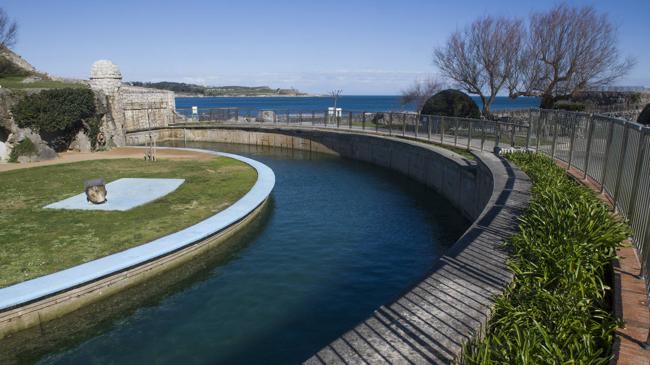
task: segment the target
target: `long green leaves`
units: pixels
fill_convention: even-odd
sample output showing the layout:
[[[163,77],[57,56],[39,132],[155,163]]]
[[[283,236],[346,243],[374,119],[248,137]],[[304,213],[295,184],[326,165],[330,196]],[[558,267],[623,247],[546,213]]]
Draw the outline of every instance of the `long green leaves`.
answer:
[[[616,247],[629,235],[629,227],[611,217],[607,208],[592,192],[568,178],[563,170],[557,167],[552,160],[540,154],[512,153],[508,158],[522,169],[533,180],[532,197],[529,208],[521,219],[520,232],[507,243],[512,252],[509,265],[516,277],[507,291],[497,299],[493,315],[483,339],[470,343],[465,350],[463,362],[469,364],[607,364],[611,357],[610,351],[615,329],[620,325],[609,309],[607,294],[610,290],[606,277],[608,267],[615,256]]]

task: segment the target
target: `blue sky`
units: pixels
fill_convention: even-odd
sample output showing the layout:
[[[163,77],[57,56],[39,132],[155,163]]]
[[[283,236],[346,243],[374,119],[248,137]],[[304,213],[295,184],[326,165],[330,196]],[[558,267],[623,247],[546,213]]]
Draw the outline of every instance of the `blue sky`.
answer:
[[[433,48],[443,43],[448,35],[482,15],[526,16],[532,11],[551,7],[555,1],[409,1],[283,1],[193,1],[81,0],[75,1],[3,0],[0,4],[20,25],[19,38],[15,50],[39,69],[64,77],[87,78],[91,64],[98,59],[110,59],[119,65],[126,81],[180,81],[214,85],[268,85],[274,87],[292,87],[311,92],[326,92],[334,88],[343,89],[345,94],[396,94],[415,79],[437,74],[431,59]],[[624,54],[637,58],[637,66],[618,84],[650,86],[650,43],[649,0],[604,0],[600,1],[568,1],[577,5],[593,5],[619,26],[620,47]]]

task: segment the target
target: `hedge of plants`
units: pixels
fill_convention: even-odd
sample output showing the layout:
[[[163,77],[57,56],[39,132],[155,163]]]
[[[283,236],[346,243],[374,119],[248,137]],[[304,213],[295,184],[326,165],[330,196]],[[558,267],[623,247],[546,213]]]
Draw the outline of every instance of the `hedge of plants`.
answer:
[[[607,207],[591,191],[572,180],[549,158],[539,154],[516,152],[507,157],[527,174],[533,183],[530,205],[520,222],[520,232],[507,243],[511,253],[510,268],[515,275],[513,283],[496,301],[494,311],[483,338],[469,344],[464,353],[463,363],[470,364],[607,364],[611,357],[611,348],[615,330],[620,324],[612,313],[610,301],[610,268],[617,247],[629,234],[629,228],[611,215]]]
[[[12,113],[18,126],[22,128],[28,127],[39,134],[53,148],[58,151],[65,150],[79,130],[83,129],[89,120],[96,118],[96,111],[94,95],[90,89],[71,89],[56,89],[46,90],[22,98],[12,109]]]

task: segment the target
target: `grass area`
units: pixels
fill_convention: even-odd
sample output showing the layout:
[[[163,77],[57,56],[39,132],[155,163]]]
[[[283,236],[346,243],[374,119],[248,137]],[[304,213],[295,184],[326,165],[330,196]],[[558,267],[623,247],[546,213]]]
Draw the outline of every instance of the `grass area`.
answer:
[[[0,173],[0,287],[37,277],[76,265],[144,243],[186,227],[210,216],[232,204],[247,192],[256,180],[256,171],[244,163],[231,159],[221,157],[203,161],[175,160],[163,160],[153,163],[135,159],[99,160],[24,169]],[[81,211],[41,209],[46,205],[77,194],[83,191],[83,180],[102,176],[109,182],[122,177],[142,177],[185,178],[185,183],[172,193],[153,202],[124,212]]]
[[[4,77],[0,77],[0,85],[2,88],[15,89],[23,89],[46,88],[50,89],[57,88],[87,88],[88,86],[83,83],[74,83],[58,81],[45,80],[41,80],[32,82],[25,83],[21,82],[27,77],[21,76],[6,76]]]
[[[463,363],[470,364],[607,364],[611,357],[611,347],[615,330],[620,324],[612,314],[609,301],[609,270],[617,246],[629,235],[629,228],[611,216],[607,207],[589,190],[566,176],[564,170],[558,168],[550,158],[537,154],[518,152],[507,157],[521,168],[533,180],[532,197],[529,208],[521,219],[520,232],[507,243],[513,253],[509,265],[515,276],[513,283],[503,295],[498,298],[484,338],[469,345],[465,351]]]

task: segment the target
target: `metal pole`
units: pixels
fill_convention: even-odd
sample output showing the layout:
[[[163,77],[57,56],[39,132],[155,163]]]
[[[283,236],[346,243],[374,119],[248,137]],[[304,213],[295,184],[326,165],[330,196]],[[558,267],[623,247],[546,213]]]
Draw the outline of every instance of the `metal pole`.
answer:
[[[526,150],[529,150],[530,146],[531,133],[532,123],[532,108],[529,108],[528,119],[528,125],[526,139]]]
[[[636,203],[636,199],[638,192],[641,169],[645,155],[646,149],[646,143],[645,138],[648,134],[649,129],[644,128],[639,130],[639,145],[637,151],[637,156],[635,164],[635,168],[633,180],[633,184],[629,207],[627,217],[631,220],[633,216],[632,215],[634,211]]]
[[[445,118],[446,117],[442,116],[440,118],[440,143],[443,144],[444,144],[444,126]]]
[[[432,127],[432,123],[431,123],[433,118],[431,116],[427,116],[427,122],[428,136],[428,140],[431,141]]]
[[[603,193],[608,170],[608,160],[612,142],[613,137],[613,133],[614,123],[609,120],[608,133],[606,140],[606,144],[603,163],[603,172],[602,177],[600,182],[601,184],[600,193]]]
[[[364,111],[362,115],[362,130],[365,130],[366,120],[366,112]]]
[[[312,126],[314,126],[315,122],[315,111],[313,111],[312,110],[311,115]]]
[[[481,123],[481,143],[480,150],[483,151],[484,149],[485,137],[485,121],[484,119]]]
[[[539,153],[540,151],[540,144],[542,125],[542,111],[540,108],[539,115],[537,122],[537,126],[536,145],[536,152]],[[544,113],[544,124],[546,124],[547,118],[548,113]]]
[[[393,114],[391,111],[389,114],[389,135],[392,135],[392,126]]]
[[[577,119],[574,115],[571,127],[571,133],[569,149],[569,154],[567,167],[567,171],[570,170],[572,162],[573,154],[573,150],[575,141],[576,123],[576,119]]]
[[[459,119],[457,118],[455,118],[454,135],[454,146],[457,146],[457,142],[458,136],[457,136],[459,125]]]
[[[402,113],[402,136],[405,136],[406,126],[406,114],[404,113]]]
[[[418,138],[418,134],[420,123],[420,113],[418,112],[416,116],[415,124],[414,126],[415,132],[415,136],[416,140]]]
[[[595,127],[595,123],[594,116],[592,113],[589,120],[589,127],[587,141],[586,153],[585,158],[584,173],[583,180],[587,180],[588,173],[591,155],[591,151],[592,145],[593,135]]]
[[[336,128],[338,129],[340,126],[340,118],[339,118],[337,109],[335,107],[334,111],[334,115],[336,120]]]
[[[499,147],[501,134],[501,127],[499,122],[497,120],[496,123],[496,136],[495,147]]]
[[[469,119],[467,120],[468,124],[468,136],[467,147],[468,151],[471,147],[472,131],[472,120]]]
[[[623,173],[623,168],[625,164],[625,160],[627,153],[627,143],[629,131],[629,124],[626,122],[624,126],[624,130],[623,141],[621,145],[622,150],[620,156],[618,165],[616,182],[614,194],[614,206],[616,212],[618,209],[617,205],[620,191],[620,187]]]
[[[352,113],[350,110],[348,117],[349,129],[352,129]]]
[[[553,133],[552,148],[551,155],[552,159],[555,159],[556,142],[557,136],[557,128],[558,124],[557,111],[555,114],[554,122]]]

